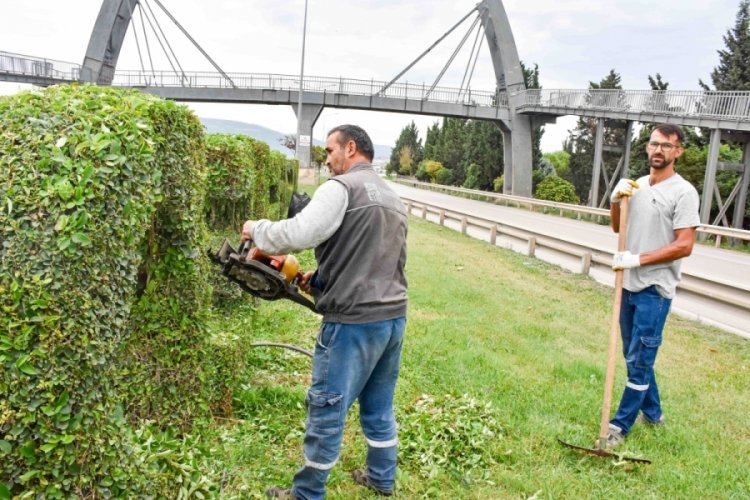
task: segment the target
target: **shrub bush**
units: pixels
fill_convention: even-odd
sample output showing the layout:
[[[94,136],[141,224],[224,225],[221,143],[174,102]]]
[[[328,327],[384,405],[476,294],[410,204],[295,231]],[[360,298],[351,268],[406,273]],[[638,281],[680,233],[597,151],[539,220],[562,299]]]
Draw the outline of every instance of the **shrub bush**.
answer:
[[[573,184],[555,175],[544,178],[538,185],[535,192],[535,197],[539,199],[559,202],[576,204],[580,201],[575,192],[575,188]]]
[[[127,422],[146,417],[158,426],[187,428],[193,419],[222,404],[221,382],[211,378],[225,375],[209,368],[212,352],[203,323],[210,291],[205,279],[203,204],[205,192],[203,130],[197,118],[183,106],[134,91],[75,85],[52,87],[0,99],[0,242],[0,483],[8,493],[55,498],[66,496],[116,496],[148,489],[148,472],[161,463],[158,454],[130,440],[141,439],[145,422],[138,422],[139,431],[128,431]]]
[[[454,178],[453,174],[451,170],[446,168],[440,168],[435,175],[435,180],[437,184],[446,185],[452,185]]]

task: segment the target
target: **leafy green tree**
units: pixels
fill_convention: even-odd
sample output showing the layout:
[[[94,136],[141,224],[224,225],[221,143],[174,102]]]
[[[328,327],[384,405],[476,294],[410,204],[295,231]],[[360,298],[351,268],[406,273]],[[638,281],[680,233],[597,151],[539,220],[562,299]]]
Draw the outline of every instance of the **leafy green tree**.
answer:
[[[321,146],[314,145],[312,148],[311,155],[312,163],[319,168],[324,165],[327,157],[327,154],[325,148]]]
[[[419,180],[429,182],[435,183],[436,181],[437,173],[445,167],[439,162],[434,160],[423,160],[420,164],[417,170],[416,176]]]
[[[399,174],[404,175],[412,175],[412,167],[415,163],[414,160],[411,146],[405,145],[400,148],[399,153]]]
[[[557,175],[561,177],[565,177],[569,169],[570,159],[570,153],[566,151],[562,150],[560,151],[552,152],[543,154],[543,158],[550,162],[554,168]]]
[[[392,151],[386,170],[389,173],[400,172],[402,166],[401,162],[402,154],[402,149],[406,147],[410,148],[410,157],[412,161],[408,175],[412,175],[411,167],[418,165],[422,158],[423,148],[416,125],[413,121],[403,128]]]
[[[580,201],[575,191],[575,187],[569,182],[555,175],[551,175],[544,178],[538,185],[535,191],[535,198],[545,200],[559,202],[576,204]]]

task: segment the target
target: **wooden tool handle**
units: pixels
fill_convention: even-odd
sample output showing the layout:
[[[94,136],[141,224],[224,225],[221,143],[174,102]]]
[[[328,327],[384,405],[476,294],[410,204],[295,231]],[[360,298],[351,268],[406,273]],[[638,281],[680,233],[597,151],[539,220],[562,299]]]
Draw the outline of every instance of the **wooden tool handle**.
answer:
[[[611,406],[614,381],[614,375],[617,352],[619,325],[619,319],[621,306],[624,271],[618,269],[615,273],[615,293],[612,314],[609,341],[608,358],[601,415],[599,440],[600,448],[604,447],[609,428],[610,410]],[[620,210],[618,252],[624,251],[626,247],[627,235],[628,213],[628,207],[629,197],[623,196],[620,202]]]

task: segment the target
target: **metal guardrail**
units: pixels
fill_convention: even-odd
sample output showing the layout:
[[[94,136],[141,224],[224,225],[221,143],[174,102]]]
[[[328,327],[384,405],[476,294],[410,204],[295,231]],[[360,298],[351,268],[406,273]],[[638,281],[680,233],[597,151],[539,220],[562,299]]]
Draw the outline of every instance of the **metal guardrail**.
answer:
[[[558,211],[561,216],[565,213],[573,213],[580,219],[584,216],[593,217],[598,224],[609,220],[610,214],[609,210],[558,202],[502,194],[485,191],[400,179],[395,181],[408,186],[440,192],[456,194],[464,197],[491,200],[513,206],[527,208],[532,211],[537,209]],[[722,238],[735,239],[750,243],[750,231],[713,225],[702,224],[697,228],[697,232],[715,238],[715,247],[721,247]]]
[[[714,118],[733,119],[741,121],[750,121],[750,91],[683,91],[599,89],[580,90],[560,89],[530,89],[525,91],[525,106],[536,106],[546,108],[563,108],[579,110],[594,110],[660,114]]]
[[[460,233],[467,235],[469,228],[477,228],[488,233],[490,244],[494,246],[499,236],[506,235],[525,242],[527,246],[526,255],[534,257],[538,248],[543,247],[580,259],[580,273],[589,275],[592,263],[612,267],[613,252],[592,249],[584,245],[547,235],[541,235],[521,227],[446,209],[402,196],[402,200],[405,204],[410,215],[414,215],[415,208],[419,211],[422,219],[429,220],[429,214],[442,226],[446,226],[446,221],[453,221],[460,226]],[[721,282],[704,276],[694,275],[683,270],[683,279],[677,287],[709,300],[724,303],[750,312],[750,288],[743,288],[735,284]]]

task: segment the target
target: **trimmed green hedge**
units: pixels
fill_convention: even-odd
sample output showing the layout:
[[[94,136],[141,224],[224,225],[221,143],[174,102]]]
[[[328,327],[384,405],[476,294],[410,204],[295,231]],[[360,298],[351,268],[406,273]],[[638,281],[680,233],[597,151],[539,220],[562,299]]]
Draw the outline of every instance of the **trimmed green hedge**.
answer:
[[[239,231],[245,220],[263,218],[279,219],[285,217],[297,179],[298,165],[296,160],[289,160],[283,154],[271,150],[267,144],[244,135],[210,134],[206,136],[206,157],[208,172],[208,182],[206,200],[206,218],[211,229],[216,230],[229,229]]]
[[[48,496],[108,496],[136,492],[150,481],[142,475],[159,460],[143,461],[150,449],[129,441],[145,434],[128,429],[127,422],[147,418],[161,426],[180,425],[185,429],[194,417],[207,414],[218,398],[207,389],[216,385],[202,368],[203,356],[210,350],[203,322],[210,294],[205,278],[203,203],[205,176],[203,169],[203,135],[200,121],[186,108],[139,92],[91,86],[59,86],[0,99],[0,316],[0,493]]]

